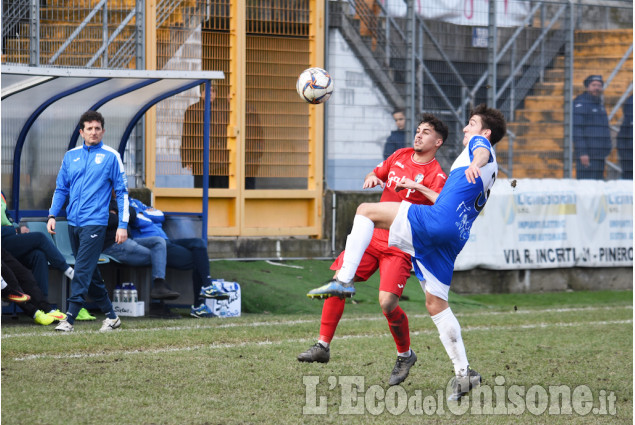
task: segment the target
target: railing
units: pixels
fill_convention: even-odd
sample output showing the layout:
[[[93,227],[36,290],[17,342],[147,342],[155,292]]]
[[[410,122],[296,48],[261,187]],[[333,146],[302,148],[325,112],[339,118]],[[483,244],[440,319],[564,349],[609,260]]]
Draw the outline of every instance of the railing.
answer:
[[[112,63],[112,66],[116,68],[127,68],[135,56],[136,50],[136,41],[137,35],[133,34],[126,39],[118,50]],[[157,6],[157,28],[162,26],[175,11],[183,4],[183,0],[161,0]],[[196,16],[196,14],[188,14],[185,16]],[[186,23],[186,27],[191,27],[191,24]]]
[[[51,65],[55,64],[56,60],[62,55],[69,45],[73,42],[92,20],[95,15],[101,10],[103,14],[102,24],[104,29],[103,34],[104,45],[107,46],[106,40],[108,36],[108,27],[107,14],[108,16],[107,0],[101,0],[91,11],[75,30],[50,59],[48,62]],[[107,65],[107,59],[103,62]]]
[[[561,5],[551,19],[549,23],[541,32],[522,58],[516,63],[514,54],[511,55],[511,71],[497,92],[495,98],[495,104],[499,104],[500,98],[505,100],[500,107],[501,111],[505,114],[508,119],[512,120],[515,107],[524,100],[526,95],[543,74],[546,64],[550,63],[567,41],[562,30],[552,31],[566,10],[567,5]],[[515,48],[518,38],[522,33],[525,25],[529,24],[538,8],[544,9],[544,3],[538,3],[532,10],[529,15],[523,23],[523,27],[518,28],[497,57],[497,63],[501,60],[510,48]],[[523,69],[539,47],[541,53],[535,57],[528,69]],[[508,86],[512,86],[506,100],[503,97]],[[545,44],[548,37],[549,46],[547,55],[545,58]],[[515,76],[519,74],[523,75],[520,79]]]
[[[571,24],[602,29],[610,27],[609,10],[620,11],[624,21],[628,21],[628,2],[598,2],[583,0],[576,4],[563,1],[541,1],[528,3],[528,11],[523,21],[503,30],[489,26],[490,34],[494,33],[494,46],[504,41],[502,48],[495,52],[494,63],[482,71],[476,81],[467,79],[465,70],[458,67],[462,59],[447,52],[449,44],[438,31],[439,25],[434,21],[434,30],[430,29],[431,22],[414,12],[415,2],[404,0],[400,10],[402,15],[395,14],[396,0],[391,2],[376,0],[349,0],[348,22],[354,25],[356,20],[360,32],[375,57],[377,67],[392,75],[402,72],[407,77],[398,82],[393,78],[392,83],[404,99],[413,94],[416,98],[414,116],[422,112],[435,112],[457,122],[456,129],[464,123],[467,110],[476,103],[486,101],[501,110],[510,122],[514,122],[517,109],[523,105],[528,95],[533,94],[537,83],[544,81],[546,72],[553,68],[555,60],[564,54],[567,62],[574,54]],[[514,145],[520,136],[510,129],[508,135],[509,146],[503,155],[508,164],[504,170],[511,178],[514,158]],[[565,93],[573,93],[572,86],[581,84],[579,75],[573,76],[573,64],[571,60],[571,75],[560,80],[565,82]],[[605,83],[605,90],[632,54],[632,44]],[[416,22],[412,41],[415,45],[411,55],[408,49],[407,26],[412,18]],[[596,16],[593,7],[601,9],[604,21],[591,26],[587,15]],[[490,90],[490,73],[493,68],[495,73],[493,98],[483,99],[483,90]],[[617,111],[632,89],[632,84],[616,104],[609,118],[614,119]],[[564,151],[571,142],[570,134],[563,136]],[[572,158],[565,158],[563,166],[570,171]],[[561,126],[566,127],[571,116],[567,115]],[[434,92],[426,93],[423,88],[424,84]],[[439,61],[444,65],[444,72],[439,71]],[[564,99],[565,107],[572,101]],[[632,27],[632,7],[629,16]],[[430,100],[432,96],[437,99],[435,103]],[[393,107],[410,106],[393,104]],[[451,96],[452,91],[461,95]],[[406,64],[401,70],[398,64]],[[346,11],[346,6],[338,9]]]
[[[7,1],[3,1],[2,26],[2,36],[3,40],[7,37],[16,35],[20,22],[27,20],[30,12],[30,0],[19,0]]]

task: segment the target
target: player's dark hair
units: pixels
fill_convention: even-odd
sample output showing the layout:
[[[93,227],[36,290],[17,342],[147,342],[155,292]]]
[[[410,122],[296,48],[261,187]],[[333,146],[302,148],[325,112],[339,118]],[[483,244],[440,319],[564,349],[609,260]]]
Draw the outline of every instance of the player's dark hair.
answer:
[[[486,104],[480,104],[471,111],[470,118],[475,115],[478,115],[482,121],[483,128],[491,130],[491,134],[489,140],[492,146],[499,142],[506,134],[506,121],[503,115],[499,110],[492,108],[488,108]]]
[[[426,113],[421,115],[421,120],[419,125],[426,123],[432,126],[436,133],[440,135],[444,143],[447,138],[449,133],[447,125],[442,121],[438,118],[432,114]]]
[[[105,128],[105,121],[103,115],[98,112],[91,110],[89,110],[82,114],[82,115],[79,120],[79,125],[82,130],[84,129],[84,124],[87,122],[95,121],[99,121],[101,123],[102,129]]]

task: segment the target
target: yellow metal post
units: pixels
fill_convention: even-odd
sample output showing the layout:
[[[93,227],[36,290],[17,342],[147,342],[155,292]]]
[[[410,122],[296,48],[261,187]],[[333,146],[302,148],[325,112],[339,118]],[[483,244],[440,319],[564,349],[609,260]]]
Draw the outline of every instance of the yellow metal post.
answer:
[[[152,107],[146,113],[144,117],[145,127],[145,151],[146,177],[146,185],[151,188],[154,188],[156,183],[156,108]],[[156,70],[157,54],[156,0],[147,0],[145,4],[145,68],[148,70]]]
[[[309,165],[309,173],[308,190],[315,190],[314,219],[313,225],[317,230],[317,237],[321,239],[322,233],[321,221],[323,200],[322,195],[323,184],[324,154],[323,146],[324,138],[324,116],[326,105],[317,105],[311,109],[310,118],[310,144],[309,149],[312,154],[312,159]],[[319,67],[324,67],[325,38],[325,6],[323,1],[319,0],[314,0],[311,5],[311,23],[309,27],[309,36],[311,48],[311,63]]]
[[[238,208],[234,209],[240,233],[244,227],[244,198],[245,172],[244,168],[245,145],[246,85],[246,6],[244,1],[232,1],[231,6],[230,33],[230,112],[228,135],[228,142],[231,157],[230,166],[230,186],[236,189],[237,197],[235,201]]]

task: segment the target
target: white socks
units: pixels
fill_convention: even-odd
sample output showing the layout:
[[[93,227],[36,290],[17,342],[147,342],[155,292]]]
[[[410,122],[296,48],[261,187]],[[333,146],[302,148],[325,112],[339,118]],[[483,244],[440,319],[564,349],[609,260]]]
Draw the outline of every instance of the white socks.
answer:
[[[74,275],[74,270],[73,268],[69,266],[67,270],[64,273],[65,277],[66,276],[71,280],[73,279]]]
[[[398,356],[401,357],[410,357],[412,353],[412,350],[410,349],[407,351],[402,353],[398,352]]]
[[[438,329],[441,341],[454,366],[456,376],[465,376],[467,373],[468,362],[464,345],[461,334],[461,328],[459,323],[449,307],[437,314],[431,317]]]
[[[323,347],[328,349],[330,345],[330,343],[320,340],[318,340],[318,343],[323,346]]]
[[[351,232],[347,238],[342,267],[338,272],[337,279],[344,283],[348,283],[352,281],[364,253],[371,241],[374,229],[374,224],[372,220],[362,215],[355,215]]]

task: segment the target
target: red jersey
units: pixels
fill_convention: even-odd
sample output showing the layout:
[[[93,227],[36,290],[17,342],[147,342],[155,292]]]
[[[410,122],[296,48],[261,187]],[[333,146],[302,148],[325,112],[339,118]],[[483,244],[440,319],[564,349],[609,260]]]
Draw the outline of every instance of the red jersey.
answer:
[[[396,202],[407,201],[414,204],[432,205],[432,202],[419,191],[406,189],[399,192],[395,192],[394,188],[397,182],[405,177],[423,185],[439,194],[445,183],[447,176],[443,171],[437,160],[433,159],[426,163],[416,162],[413,158],[414,148],[404,148],[396,151],[388,158],[379,164],[373,171],[377,177],[386,183],[380,202]]]
[[[423,204],[432,205],[431,201],[418,191],[404,189],[398,192],[394,189],[397,182],[406,177],[427,187],[439,194],[445,183],[446,175],[435,158],[427,163],[420,163],[413,160],[414,148],[404,148],[396,151],[373,170],[377,177],[385,183],[380,202],[400,202],[404,200],[414,204]],[[372,239],[362,258],[355,276],[366,281],[378,268],[380,272],[380,291],[390,292],[400,297],[404,287],[410,275],[411,264],[409,255],[397,248],[388,246],[389,229],[375,229]],[[343,262],[344,252],[342,252],[331,266],[331,270],[339,270]]]
[[[445,183],[447,176],[436,159],[423,163],[418,162],[413,159],[414,148],[404,148],[396,151],[388,158],[379,164],[373,171],[378,178],[386,183],[381,197],[380,202],[396,202],[407,201],[413,204],[417,204],[432,205],[433,203],[420,192],[415,190],[406,189],[396,192],[395,187],[396,183],[405,177],[423,185],[436,192],[440,193]],[[374,237],[378,238],[387,244],[389,231],[384,229],[375,229]]]

